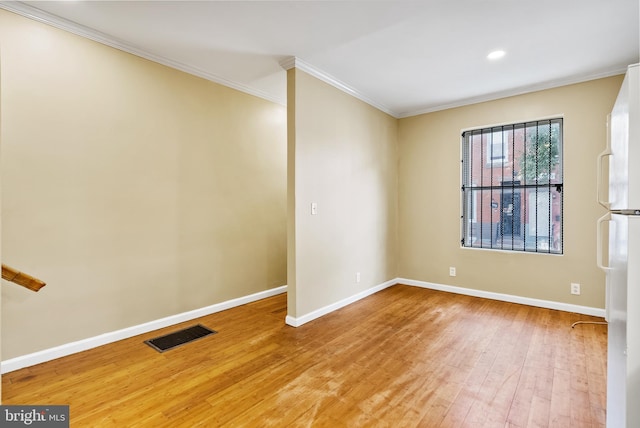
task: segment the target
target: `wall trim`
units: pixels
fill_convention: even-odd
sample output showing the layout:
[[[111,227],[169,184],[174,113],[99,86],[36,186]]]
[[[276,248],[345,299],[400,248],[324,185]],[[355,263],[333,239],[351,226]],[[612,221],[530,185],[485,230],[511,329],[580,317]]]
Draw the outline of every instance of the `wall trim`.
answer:
[[[627,66],[598,72],[576,75],[565,78],[561,78],[553,80],[492,93],[476,97],[468,98],[449,103],[435,105],[428,107],[401,112],[394,113],[394,117],[401,119],[444,110],[472,105],[484,102],[493,101],[515,96],[572,85],[623,74],[627,71]]]
[[[287,285],[278,287],[216,304],[115,331],[6,360],[0,363],[0,373],[6,373],[84,351],[93,348],[173,325],[222,311],[287,292]],[[505,294],[402,278],[395,278],[299,317],[286,316],[285,323],[293,327],[299,327],[309,322],[392,286],[400,284],[489,299],[593,316],[604,318],[606,314],[604,309]]]
[[[605,309],[589,307],[565,303],[525,297],[473,289],[414,280],[402,278],[396,278],[396,284],[401,284],[465,295],[526,305],[575,313],[605,318]]]
[[[371,295],[382,290],[398,284],[406,285],[458,294],[532,306],[605,318],[605,309],[589,307],[565,303],[525,297],[454,286],[434,283],[403,278],[396,278],[368,289],[349,297],[311,312],[300,317],[294,317],[287,315],[285,320],[286,324],[295,327],[303,326],[302,325]]]
[[[278,104],[286,106],[286,97],[278,97],[245,84],[227,79],[190,65],[154,54],[122,40],[39,9],[19,1],[0,0],[0,8],[39,22],[49,25],[114,48],[169,67]],[[411,117],[433,112],[540,91],[626,73],[627,66],[599,72],[578,75],[549,81],[453,102],[400,112],[392,110],[386,106],[375,101],[348,85],[328,74],[296,57],[288,57],[278,63],[286,70],[295,67],[341,90],[397,119]]]
[[[398,284],[397,279],[393,279],[377,285],[339,301],[318,309],[299,317],[295,317],[287,315],[285,319],[286,324],[294,327],[298,327],[302,325],[348,305],[369,296],[394,285]]]
[[[329,84],[342,91],[397,119],[399,118],[398,114],[386,106],[371,99],[352,87],[346,84],[338,79],[306,62],[297,57],[289,57],[279,62],[280,66],[286,70],[293,68],[296,68],[324,82]]]
[[[0,373],[6,373],[52,360],[125,339],[145,333],[229,309],[269,297],[287,292],[287,285],[278,287],[222,302],[198,309],[170,316],[149,322],[69,343],[0,362]]]
[[[18,1],[0,1],[0,8],[22,16],[94,41],[102,44],[169,67],[204,79],[281,105],[286,106],[286,98],[277,97],[248,85],[227,79],[193,66],[158,55],[152,53],[112,36],[55,15]]]

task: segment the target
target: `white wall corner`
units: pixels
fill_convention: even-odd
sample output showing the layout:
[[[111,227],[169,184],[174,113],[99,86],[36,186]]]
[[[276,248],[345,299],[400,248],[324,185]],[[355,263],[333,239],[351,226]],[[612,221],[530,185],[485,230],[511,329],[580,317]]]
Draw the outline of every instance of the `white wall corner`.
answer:
[[[285,318],[285,323],[290,326],[294,327],[298,327],[301,325],[298,321],[298,319],[289,315],[288,314]]]
[[[292,69],[292,68],[296,67],[296,58],[295,56],[291,56],[284,59],[279,62],[279,64],[283,69],[288,70]]]

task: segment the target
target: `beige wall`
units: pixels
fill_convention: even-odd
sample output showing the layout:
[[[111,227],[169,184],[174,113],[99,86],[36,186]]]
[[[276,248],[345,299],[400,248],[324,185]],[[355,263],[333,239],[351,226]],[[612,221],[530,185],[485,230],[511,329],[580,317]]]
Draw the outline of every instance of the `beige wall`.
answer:
[[[2,286],[2,357],[6,359],[153,320],[286,284],[286,108],[0,10],[2,145],[2,261],[49,283],[37,294],[5,282]]]
[[[398,276],[412,279],[595,307],[604,307],[604,276],[595,267],[595,221],[603,211],[595,202],[595,157],[604,147],[604,119],[620,86],[621,76],[398,120],[296,69],[288,71],[288,162],[285,108],[0,10],[2,185],[2,261],[49,282],[38,295],[5,282],[2,287],[2,356],[6,359],[289,283],[289,315],[298,318]],[[460,249],[460,131],[471,127],[539,118],[559,114],[565,118],[565,255],[553,256]],[[582,283],[582,296],[569,296],[569,282]],[[448,266],[457,266],[458,277],[448,277]],[[311,201],[318,203],[318,215],[310,216]]]
[[[604,275],[596,266],[596,221],[604,212],[596,202],[596,157],[605,147],[606,131],[605,122],[621,84],[622,76],[607,78],[403,119],[399,121],[400,160],[399,171],[399,275],[404,278],[599,308],[604,308]],[[508,123],[546,117],[556,115],[564,116],[564,255],[558,256],[466,249],[460,248],[460,186],[461,130],[487,125]],[[569,293],[571,281],[582,284],[582,295],[574,296]],[[457,277],[448,276],[450,265],[457,268]]]
[[[288,315],[297,318],[396,277],[397,173],[397,120],[300,70],[293,69],[288,72],[289,103],[289,217],[290,225],[288,271],[288,284],[290,292]],[[311,202],[318,203],[318,215],[311,215]],[[361,272],[361,283],[356,283],[356,272]]]

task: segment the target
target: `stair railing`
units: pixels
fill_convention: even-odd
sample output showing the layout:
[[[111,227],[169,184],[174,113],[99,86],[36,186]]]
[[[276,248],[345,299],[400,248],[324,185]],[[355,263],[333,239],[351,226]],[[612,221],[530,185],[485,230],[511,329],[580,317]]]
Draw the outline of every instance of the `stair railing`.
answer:
[[[46,283],[38,279],[3,264],[2,265],[2,278],[8,281],[10,281],[22,286],[28,289],[36,292],[46,285]]]

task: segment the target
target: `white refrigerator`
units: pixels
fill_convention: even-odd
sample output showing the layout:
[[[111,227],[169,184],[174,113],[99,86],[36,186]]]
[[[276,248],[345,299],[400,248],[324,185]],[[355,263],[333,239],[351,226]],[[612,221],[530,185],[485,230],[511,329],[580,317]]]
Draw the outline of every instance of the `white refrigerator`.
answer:
[[[608,211],[598,222],[598,264],[606,273],[606,316],[608,323],[607,397],[607,428],[640,427],[640,65],[636,64],[628,67],[622,86],[608,120],[608,136],[607,147],[598,160],[598,200]],[[605,158],[609,159],[608,196],[601,195],[606,179],[601,176]],[[608,247],[603,236],[604,223],[608,223]],[[608,260],[603,260],[605,245],[608,249]]]

